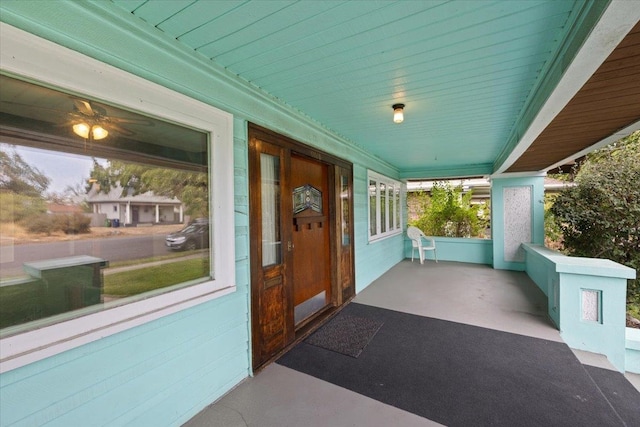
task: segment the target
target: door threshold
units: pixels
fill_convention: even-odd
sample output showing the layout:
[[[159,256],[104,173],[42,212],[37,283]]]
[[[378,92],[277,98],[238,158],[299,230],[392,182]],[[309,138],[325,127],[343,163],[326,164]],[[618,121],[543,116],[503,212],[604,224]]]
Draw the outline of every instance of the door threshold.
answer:
[[[338,308],[333,305],[329,304],[314,313],[301,321],[295,326],[295,330],[296,338],[298,337],[299,332],[303,331],[311,324],[316,324],[316,320],[319,323],[325,323],[322,321],[326,316],[330,316],[333,311]]]
[[[276,361],[294,347],[338,314],[350,301],[351,299],[339,306],[328,305],[300,323],[296,328],[295,333],[295,339],[288,345],[261,365],[253,368],[253,376],[257,375],[259,372],[267,366]]]

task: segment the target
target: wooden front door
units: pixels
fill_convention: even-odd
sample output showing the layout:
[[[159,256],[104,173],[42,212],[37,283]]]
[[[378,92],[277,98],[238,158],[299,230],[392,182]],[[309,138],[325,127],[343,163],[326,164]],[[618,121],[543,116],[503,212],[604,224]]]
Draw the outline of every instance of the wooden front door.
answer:
[[[293,210],[292,240],[293,244],[292,254],[294,321],[296,326],[331,302],[330,239],[329,213],[330,205],[328,166],[313,159],[292,155],[291,160],[290,178],[294,205]]]
[[[351,165],[344,162],[338,165],[335,158],[317,152],[279,135],[252,125],[249,130],[249,181],[252,341],[253,368],[257,369],[289,345],[327,311],[342,304],[354,293],[352,235]]]

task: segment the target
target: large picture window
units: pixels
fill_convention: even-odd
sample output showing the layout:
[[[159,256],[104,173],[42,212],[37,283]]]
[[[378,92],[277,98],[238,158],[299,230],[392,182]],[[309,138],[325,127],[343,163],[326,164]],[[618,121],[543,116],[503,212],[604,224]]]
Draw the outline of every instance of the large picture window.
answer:
[[[0,75],[0,229],[3,250],[7,255],[0,271],[0,333],[4,336],[135,300],[182,286],[208,281],[213,277],[210,254],[208,134],[92,100]]]
[[[402,216],[400,199],[401,187],[401,183],[385,176],[369,170],[368,175],[369,227],[369,242],[386,237],[402,233]]]
[[[212,107],[2,24],[3,45],[0,76],[0,343],[3,348],[0,373],[226,294],[235,290],[233,191],[227,183],[233,182],[232,116]]]

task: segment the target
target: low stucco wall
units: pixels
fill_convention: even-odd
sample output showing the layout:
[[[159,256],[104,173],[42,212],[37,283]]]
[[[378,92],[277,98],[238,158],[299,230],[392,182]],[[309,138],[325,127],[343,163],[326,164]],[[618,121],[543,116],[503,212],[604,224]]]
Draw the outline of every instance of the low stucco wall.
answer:
[[[619,371],[624,372],[626,368],[626,293],[627,279],[633,279],[636,275],[635,270],[609,260],[566,256],[540,245],[522,244],[525,254],[525,270],[529,276],[548,297],[548,313],[558,328],[564,341],[573,348],[606,355],[609,360]]]
[[[625,362],[625,370],[633,373],[640,374],[640,329],[626,328],[626,339]]]
[[[439,261],[451,261],[480,264],[491,265],[493,258],[493,241],[488,239],[465,238],[434,237],[436,245],[437,257]],[[412,254],[412,242],[405,234],[405,258],[411,258]],[[430,251],[426,253],[426,259],[433,259],[433,252]],[[417,259],[418,255],[416,250],[415,256]]]

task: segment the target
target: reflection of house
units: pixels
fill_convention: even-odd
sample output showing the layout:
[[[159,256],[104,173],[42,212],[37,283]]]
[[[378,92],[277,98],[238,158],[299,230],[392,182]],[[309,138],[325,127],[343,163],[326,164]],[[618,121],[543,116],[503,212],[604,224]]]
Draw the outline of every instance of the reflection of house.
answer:
[[[95,187],[90,190],[86,200],[94,214],[106,214],[106,218],[110,220],[119,220],[120,224],[124,225],[144,223],[182,223],[184,218],[183,205],[179,199],[157,196],[150,192],[134,195],[131,189],[123,196],[123,189],[119,186],[113,188],[107,193],[101,191]]]

